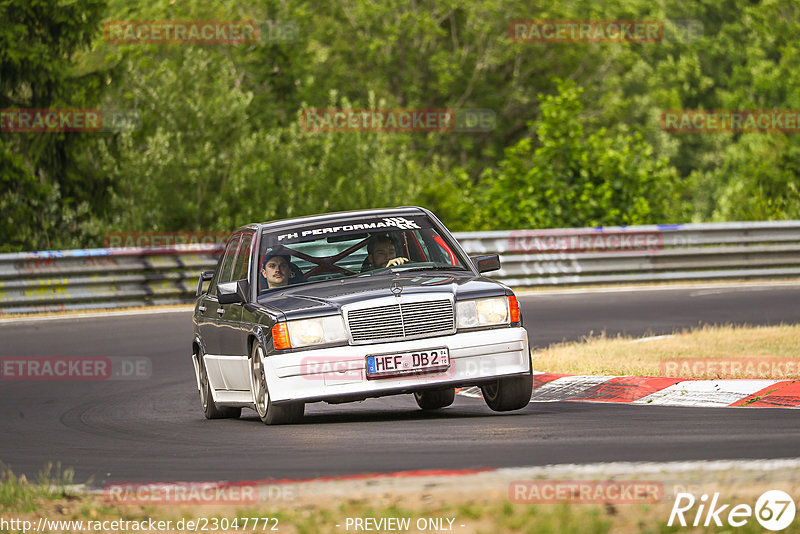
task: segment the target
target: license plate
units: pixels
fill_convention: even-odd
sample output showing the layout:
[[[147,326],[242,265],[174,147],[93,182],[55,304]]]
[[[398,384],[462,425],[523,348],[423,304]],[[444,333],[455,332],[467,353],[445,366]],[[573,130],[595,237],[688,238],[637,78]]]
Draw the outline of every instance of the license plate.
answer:
[[[370,355],[366,357],[366,377],[370,379],[417,374],[429,373],[447,370],[450,365],[448,348],[437,348],[409,352],[377,355]]]

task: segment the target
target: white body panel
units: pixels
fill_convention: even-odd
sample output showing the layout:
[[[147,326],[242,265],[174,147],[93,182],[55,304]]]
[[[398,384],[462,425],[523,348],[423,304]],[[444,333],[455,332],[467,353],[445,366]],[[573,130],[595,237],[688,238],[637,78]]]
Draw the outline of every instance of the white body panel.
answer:
[[[273,403],[296,401],[313,402],[352,396],[370,397],[408,388],[419,389],[441,386],[474,384],[497,377],[525,373],[531,370],[527,333],[523,327],[515,327],[459,333],[451,335],[386,343],[315,349],[268,356],[264,362],[270,397]],[[438,372],[368,380],[365,375],[366,355],[400,353],[438,348],[448,347],[451,363],[448,370]],[[250,391],[249,360],[244,357],[225,357],[206,355],[207,368],[215,402],[225,405],[252,405],[252,395]]]

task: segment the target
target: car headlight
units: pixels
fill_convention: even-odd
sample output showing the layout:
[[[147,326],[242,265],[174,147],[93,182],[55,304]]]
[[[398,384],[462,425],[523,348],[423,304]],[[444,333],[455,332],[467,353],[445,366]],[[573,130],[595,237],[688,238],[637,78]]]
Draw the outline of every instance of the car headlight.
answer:
[[[507,324],[519,321],[519,309],[515,296],[504,296],[456,302],[457,328],[471,328]]]
[[[296,348],[313,345],[325,344],[346,341],[347,339],[343,318],[339,315],[316,318],[288,321],[284,323],[277,323],[272,327],[274,345],[276,349]]]

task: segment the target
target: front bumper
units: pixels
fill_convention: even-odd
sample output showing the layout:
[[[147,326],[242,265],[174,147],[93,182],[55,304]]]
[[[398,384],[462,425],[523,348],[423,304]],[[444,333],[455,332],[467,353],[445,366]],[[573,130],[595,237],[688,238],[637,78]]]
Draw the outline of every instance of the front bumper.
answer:
[[[430,388],[475,385],[500,377],[530,373],[531,365],[527,334],[523,327],[485,330],[417,340],[356,346],[348,346],[300,351],[287,354],[274,354],[265,359],[265,368],[271,400],[276,405],[295,401],[312,402],[319,401],[340,402],[420,390]],[[450,369],[438,372],[367,380],[365,373],[366,355],[421,351],[447,346],[450,357]]]

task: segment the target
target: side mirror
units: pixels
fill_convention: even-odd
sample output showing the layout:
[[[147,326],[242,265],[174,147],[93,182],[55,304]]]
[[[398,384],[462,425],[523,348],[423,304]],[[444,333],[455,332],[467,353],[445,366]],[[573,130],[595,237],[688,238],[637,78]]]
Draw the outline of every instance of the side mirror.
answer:
[[[196,297],[198,297],[202,294],[202,290],[203,282],[210,281],[213,277],[215,271],[203,271],[200,276],[198,282],[196,293]]]
[[[499,255],[495,254],[491,255],[477,256],[470,258],[480,273],[489,272],[497,270],[501,267]]]
[[[246,279],[236,281],[223,283],[217,285],[218,300],[219,304],[246,303],[248,299],[249,285]]]

